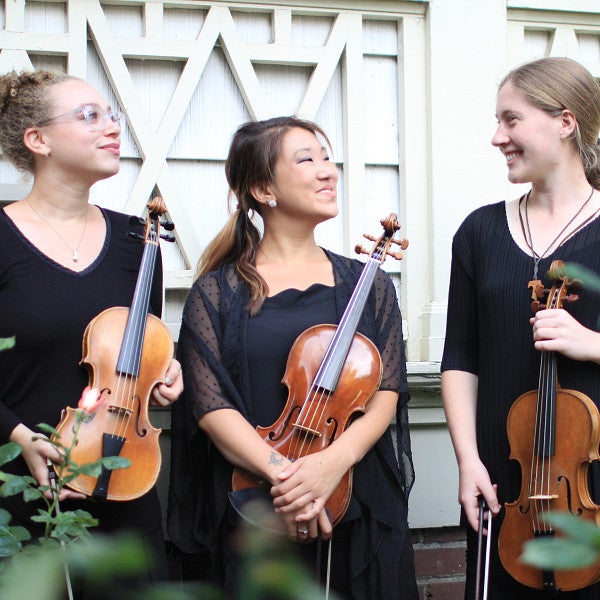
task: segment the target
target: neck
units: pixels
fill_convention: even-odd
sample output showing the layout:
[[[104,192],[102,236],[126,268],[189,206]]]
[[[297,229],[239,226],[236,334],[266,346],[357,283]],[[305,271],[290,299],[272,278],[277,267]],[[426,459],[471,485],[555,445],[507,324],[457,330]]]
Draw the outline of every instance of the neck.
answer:
[[[80,218],[88,209],[89,190],[84,194],[71,189],[63,189],[60,194],[54,189],[51,188],[43,189],[41,185],[35,183],[30,193],[27,197],[28,202],[45,217],[54,221],[66,221]]]
[[[535,210],[539,208],[551,214],[576,210],[589,195],[591,191],[591,184],[587,181],[580,160],[575,168],[563,168],[544,177],[531,182],[531,191],[529,195],[529,207]]]
[[[266,231],[259,245],[257,257],[257,262],[262,263],[277,263],[286,264],[317,260],[322,259],[324,255],[321,249],[315,242],[314,235],[312,231],[308,234],[295,236],[287,234],[283,235],[273,234]]]

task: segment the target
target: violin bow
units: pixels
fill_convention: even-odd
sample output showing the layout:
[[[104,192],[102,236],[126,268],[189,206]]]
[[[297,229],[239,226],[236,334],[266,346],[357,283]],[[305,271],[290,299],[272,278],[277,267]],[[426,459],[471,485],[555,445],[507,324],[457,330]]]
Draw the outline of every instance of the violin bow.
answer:
[[[481,494],[478,498],[479,512],[478,535],[477,563],[476,572],[476,577],[475,600],[487,600],[488,590],[490,553],[492,526],[492,513],[488,509],[487,518],[487,530],[485,556],[485,563],[483,571],[483,594],[481,590],[482,576],[483,542],[483,526],[487,505],[485,500]]]

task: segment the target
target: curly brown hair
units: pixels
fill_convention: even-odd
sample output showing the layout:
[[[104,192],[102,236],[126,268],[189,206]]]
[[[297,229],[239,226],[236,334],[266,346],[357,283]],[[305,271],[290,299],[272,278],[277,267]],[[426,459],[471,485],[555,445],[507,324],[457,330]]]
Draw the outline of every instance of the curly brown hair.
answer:
[[[34,174],[34,161],[32,153],[26,148],[23,142],[23,137],[26,129],[39,124],[52,117],[53,106],[47,90],[53,85],[76,78],[66,74],[40,69],[33,71],[11,72],[0,76],[0,146],[5,157],[13,163],[20,171]]]

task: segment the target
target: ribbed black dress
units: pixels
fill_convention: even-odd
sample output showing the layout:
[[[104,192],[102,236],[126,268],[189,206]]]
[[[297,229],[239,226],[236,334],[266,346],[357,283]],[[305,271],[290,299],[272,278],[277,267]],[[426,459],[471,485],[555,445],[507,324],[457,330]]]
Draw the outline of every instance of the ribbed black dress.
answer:
[[[517,246],[508,228],[505,202],[478,208],[466,218],[454,237],[445,347],[441,370],[460,370],[478,375],[477,422],[477,439],[480,456],[489,471],[492,483],[498,483],[499,502],[512,501],[518,496],[520,487],[520,470],[517,463],[509,460],[510,452],[506,429],[508,411],[518,396],[538,387],[540,352],[535,351],[529,319],[531,315],[531,291],[527,288],[533,273],[533,258]],[[600,219],[595,219],[540,262],[538,275],[543,281],[553,260],[560,259],[567,263],[577,263],[600,274]],[[600,405],[600,364],[574,361],[558,355],[558,378],[562,387],[582,391]],[[493,542],[493,563],[490,578],[489,600],[548,597],[518,584],[504,571],[498,560],[496,546]],[[597,331],[600,317],[600,293],[584,286],[577,302],[564,306],[584,326]],[[473,597],[476,544],[476,533],[468,527],[468,599]],[[600,598],[600,586],[594,586],[593,590],[562,594],[559,597],[585,599]],[[494,522],[495,532],[499,531],[502,514]]]

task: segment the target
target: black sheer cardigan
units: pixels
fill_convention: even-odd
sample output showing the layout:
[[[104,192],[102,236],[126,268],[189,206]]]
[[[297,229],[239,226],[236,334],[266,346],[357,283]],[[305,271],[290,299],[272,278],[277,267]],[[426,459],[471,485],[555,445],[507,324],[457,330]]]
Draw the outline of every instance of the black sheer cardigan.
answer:
[[[172,407],[171,471],[167,521],[170,540],[186,553],[213,552],[220,542],[220,530],[227,507],[232,468],[198,426],[198,421],[204,413],[223,408],[234,408],[240,411],[251,424],[256,425],[250,401],[245,338],[248,318],[249,291],[236,274],[232,265],[227,265],[198,279],[193,286],[185,306],[177,354],[184,367],[185,393]],[[354,469],[353,493],[363,510],[359,539],[352,542],[353,573],[360,574],[372,560],[394,563],[394,556],[378,551],[384,536],[398,550],[404,546],[407,530],[407,500],[414,478],[407,415],[408,393],[400,312],[393,283],[388,275],[379,270],[357,330],[375,342],[381,355],[384,372],[380,389],[398,391],[396,455],[390,428]],[[363,263],[326,251],[334,270],[336,311],[339,321],[363,267]]]

